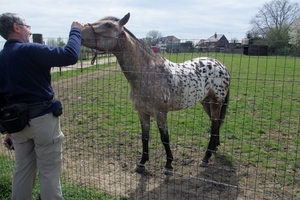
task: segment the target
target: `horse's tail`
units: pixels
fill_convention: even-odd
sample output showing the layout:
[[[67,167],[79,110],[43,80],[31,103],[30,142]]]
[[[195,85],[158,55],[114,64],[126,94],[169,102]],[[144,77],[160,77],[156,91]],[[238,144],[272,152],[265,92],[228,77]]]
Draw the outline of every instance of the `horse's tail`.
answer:
[[[225,100],[222,106],[220,115],[220,119],[221,123],[220,125],[224,122],[225,116],[227,112],[227,108],[229,103],[229,95],[230,91],[228,88],[228,92],[225,98]]]

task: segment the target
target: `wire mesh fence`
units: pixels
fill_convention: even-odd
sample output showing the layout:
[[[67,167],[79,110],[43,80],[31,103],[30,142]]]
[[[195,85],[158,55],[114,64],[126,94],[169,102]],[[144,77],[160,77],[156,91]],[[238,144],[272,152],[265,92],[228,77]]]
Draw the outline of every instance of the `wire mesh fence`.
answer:
[[[60,117],[62,129],[65,135],[64,142],[62,183],[65,199],[108,199],[112,198],[133,199],[300,199],[300,116],[299,112],[300,102],[300,58],[291,56],[248,56],[240,54],[208,52],[178,53],[165,53],[160,55],[174,62],[182,62],[196,57],[207,56],[217,59],[226,65],[231,76],[229,109],[220,133],[220,145],[216,155],[212,156],[208,167],[204,168],[199,166],[205,152],[209,140],[210,120],[200,105],[187,109],[168,113],[168,122],[171,148],[174,157],[173,164],[174,169],[172,177],[162,174],[165,164],[166,156],[155,120],[151,118],[149,146],[149,160],[146,164],[146,171],[141,174],[134,172],[134,168],[141,158],[142,152],[142,140],[140,123],[129,96],[130,86],[114,56],[109,54],[100,55],[94,65],[90,64],[91,57],[87,51],[86,56],[75,65],[62,68],[53,68],[52,81],[56,97],[64,104],[64,114]],[[14,153],[1,147],[0,152],[0,175],[10,181],[13,169],[13,161]]]

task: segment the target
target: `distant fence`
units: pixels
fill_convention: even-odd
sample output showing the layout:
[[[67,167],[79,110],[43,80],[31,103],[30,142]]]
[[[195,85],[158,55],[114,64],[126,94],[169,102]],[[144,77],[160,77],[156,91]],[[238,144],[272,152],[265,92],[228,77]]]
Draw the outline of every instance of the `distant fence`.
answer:
[[[136,112],[133,108],[129,95],[130,87],[114,57],[110,55],[104,55],[98,58],[95,65],[90,65],[90,56],[79,60],[76,65],[65,67],[63,71],[53,68],[52,75],[53,86],[57,99],[61,100],[64,106],[64,113],[61,117],[61,126],[65,135],[64,142],[63,184],[69,183],[63,189],[64,196],[71,193],[70,185],[98,192],[104,192],[114,197],[120,197],[127,199],[300,199],[300,64],[300,58],[288,56],[248,56],[241,54],[206,52],[195,52],[191,53],[165,53],[160,55],[174,62],[180,62],[201,56],[209,56],[217,59],[226,65],[232,77],[231,84],[229,111],[220,132],[220,145],[217,154],[213,156],[207,168],[200,167],[199,163],[205,152],[209,136],[209,119],[200,105],[183,111],[169,112],[168,117],[171,148],[174,155],[174,175],[167,177],[162,172],[165,162],[165,151],[161,143],[156,123],[152,120],[149,145],[150,151],[150,159],[147,163],[147,171],[140,175],[133,171],[143,152],[142,147],[140,124]],[[14,151],[8,152],[1,144],[0,153],[10,159],[14,158]],[[76,193],[78,199],[96,199],[92,193],[86,194]],[[0,166],[0,169],[7,167],[6,163]],[[91,53],[87,49],[86,55]]]
[[[244,47],[243,54],[246,55],[253,56],[251,55],[258,56],[267,56],[268,54],[268,46],[266,45],[245,45]]]

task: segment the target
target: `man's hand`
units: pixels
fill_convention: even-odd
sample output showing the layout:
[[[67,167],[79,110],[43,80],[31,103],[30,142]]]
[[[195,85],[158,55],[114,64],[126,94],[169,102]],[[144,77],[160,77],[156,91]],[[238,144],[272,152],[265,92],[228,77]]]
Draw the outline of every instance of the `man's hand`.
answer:
[[[71,26],[71,28],[77,28],[82,29],[84,25],[81,23],[77,21],[74,21]]]
[[[14,150],[14,146],[12,140],[11,134],[6,134],[3,144],[6,145],[4,146],[10,150]]]

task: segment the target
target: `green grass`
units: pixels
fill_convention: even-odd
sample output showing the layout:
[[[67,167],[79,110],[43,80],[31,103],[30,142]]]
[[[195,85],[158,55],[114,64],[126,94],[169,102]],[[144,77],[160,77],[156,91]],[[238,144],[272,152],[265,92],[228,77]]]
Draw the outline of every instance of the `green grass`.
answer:
[[[11,188],[12,174],[13,166],[14,162],[7,157],[4,156],[0,154],[0,192],[0,199],[11,199]]]
[[[110,194],[98,192],[91,188],[87,187],[82,187],[69,183],[65,180],[65,176],[63,173],[61,183],[62,181],[62,190],[64,199],[69,200],[80,200],[85,199],[106,200],[121,199],[119,198],[114,198],[109,195]],[[6,156],[0,155],[0,199],[3,200],[10,200],[11,198],[11,185],[14,162]],[[39,181],[37,177],[36,185],[33,191],[33,199],[37,199],[36,200],[40,199],[39,196]]]
[[[224,153],[226,158],[232,162],[236,167],[243,166],[254,166],[255,176],[261,176],[264,172],[268,181],[260,180],[269,183],[273,181],[280,181],[284,184],[290,183],[300,187],[299,183],[295,178],[299,173],[299,147],[300,139],[299,135],[300,79],[300,59],[294,57],[276,56],[260,57],[218,53],[198,54],[164,54],[163,56],[175,62],[182,62],[194,57],[205,56],[213,57],[224,63],[230,71],[231,76],[230,103],[226,122],[221,129],[221,145],[218,151]],[[140,129],[139,121],[128,95],[130,89],[124,76],[121,72],[115,72],[85,83],[79,88],[73,90],[74,96],[81,96],[80,101],[67,101],[63,104],[69,104],[69,112],[77,114],[71,117],[67,115],[68,120],[63,122],[64,128],[70,133],[82,134],[88,143],[80,143],[81,146],[93,147],[94,152],[101,152],[104,148],[120,152],[112,155],[124,159],[133,157],[141,154]],[[169,113],[168,118],[171,146],[193,147],[200,148],[201,158],[208,142],[208,135],[210,122],[200,105],[189,109]],[[160,139],[155,121],[152,119],[149,148],[151,153],[161,146]],[[129,143],[133,148],[127,148]],[[179,167],[174,162],[174,168]],[[135,163],[139,160],[131,160]],[[162,166],[165,161],[161,160]]]
[[[299,175],[300,159],[299,151],[300,131],[299,127],[300,97],[299,93],[300,89],[300,58],[280,56],[275,56],[263,57],[223,54],[211,54],[210,57],[215,57],[224,63],[229,69],[231,76],[231,86],[229,112],[226,118],[226,122],[221,130],[221,146],[228,155],[234,158],[234,163],[243,163],[247,165],[254,165],[258,168],[265,169],[269,176],[276,175],[290,181],[293,184],[299,184],[294,176]],[[172,60],[180,62],[184,60],[178,56]],[[193,119],[189,117],[188,121]],[[235,138],[234,140],[228,138]]]
[[[294,148],[299,142],[298,134],[299,110],[300,101],[297,93],[300,89],[299,82],[296,78],[299,73],[300,63],[299,58],[287,57],[251,57],[238,55],[224,54],[212,54],[211,57],[215,57],[224,63],[228,68],[232,78],[231,82],[230,103],[229,113],[226,119],[227,123],[223,128],[227,135],[222,137],[225,141],[231,143],[225,138],[233,135],[243,143],[243,141],[249,141],[254,143],[255,150],[259,152],[266,151],[273,148],[279,143],[283,146],[292,143]],[[131,103],[128,96],[129,88],[127,82],[122,73],[113,73],[106,76],[100,81],[96,80],[92,80],[76,91],[74,93],[84,98],[79,102],[73,102],[74,109],[80,107],[79,112],[84,112],[78,118],[78,125],[85,126],[88,122],[92,122],[101,118],[101,123],[96,123],[95,130],[101,130],[116,126],[127,126],[126,130],[130,132],[138,132],[140,127],[136,125],[138,120],[137,116],[133,115]],[[173,131],[184,137],[184,140],[191,139],[196,133],[209,131],[209,122],[202,109],[197,106],[188,110],[183,110],[169,115],[169,123],[171,124]],[[189,59],[187,54],[177,54],[176,57],[172,54],[165,55],[168,59],[178,62]],[[205,126],[200,127],[196,119],[200,119]],[[91,133],[91,130],[81,128],[87,133]],[[199,56],[193,53],[192,57]],[[276,154],[281,153],[279,148]],[[106,138],[100,138],[103,140],[109,140]],[[92,90],[91,85],[96,88]],[[116,134],[120,133],[117,129]],[[291,159],[293,154],[290,154]]]

